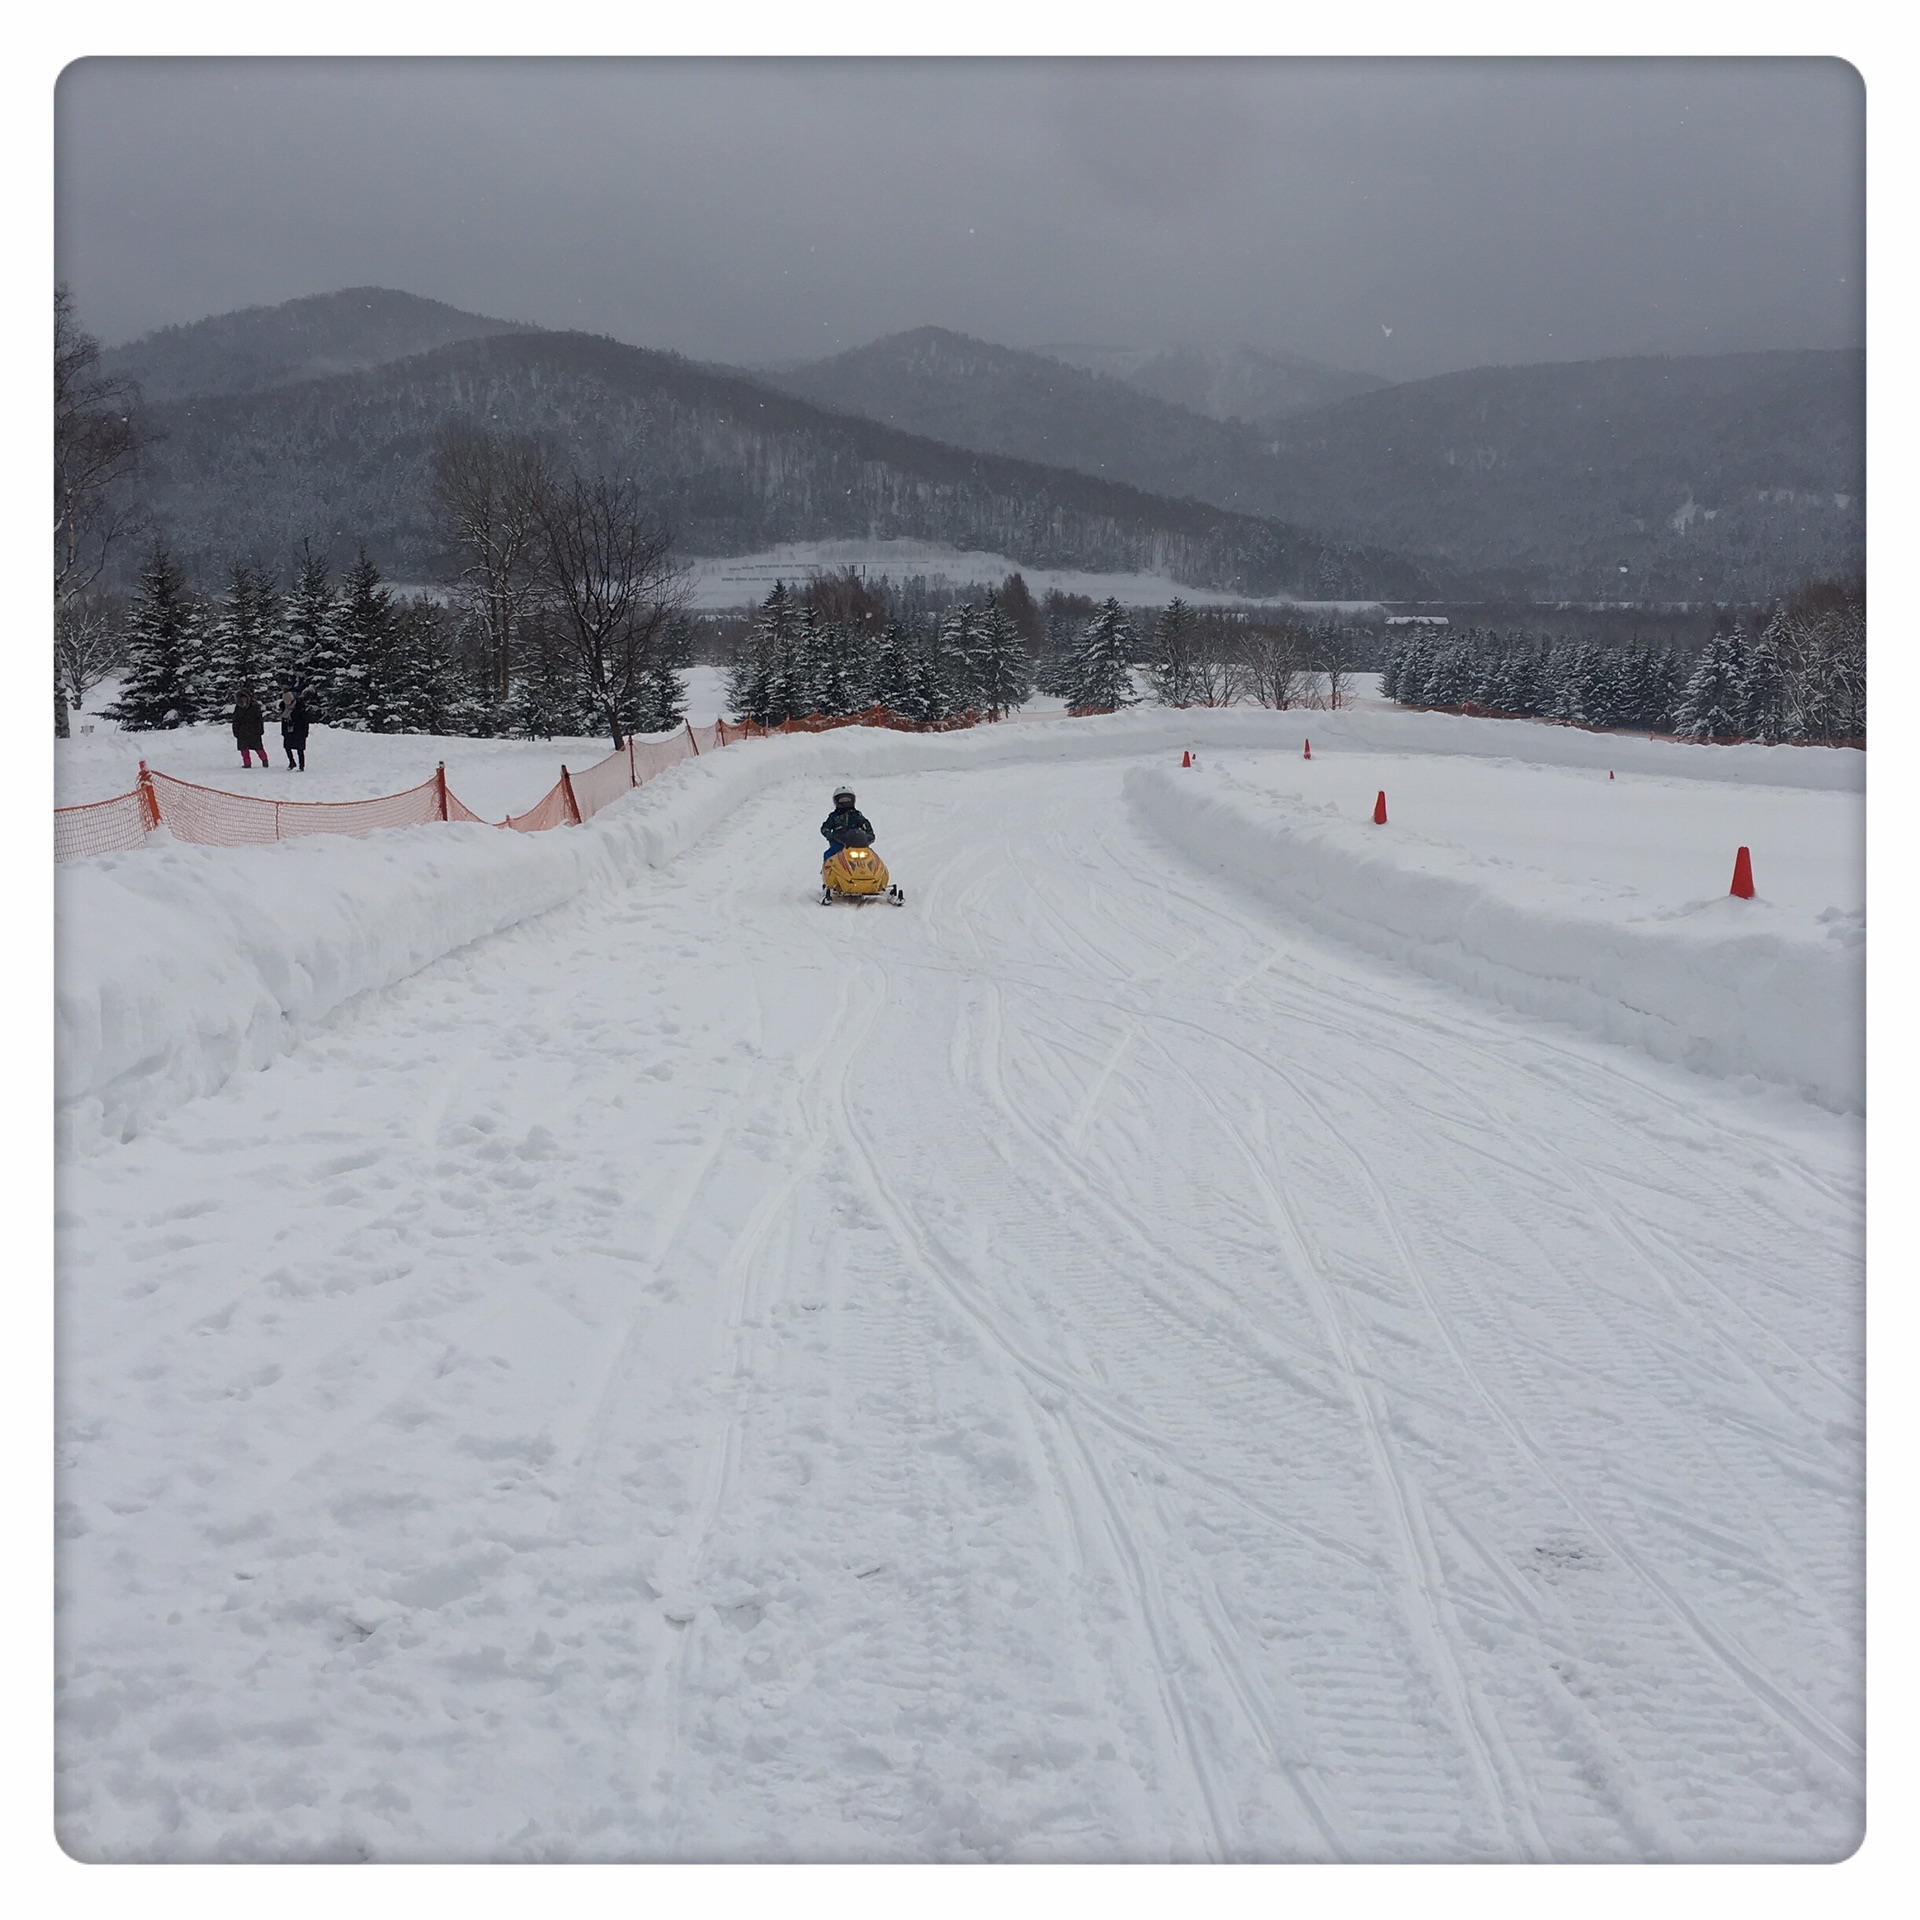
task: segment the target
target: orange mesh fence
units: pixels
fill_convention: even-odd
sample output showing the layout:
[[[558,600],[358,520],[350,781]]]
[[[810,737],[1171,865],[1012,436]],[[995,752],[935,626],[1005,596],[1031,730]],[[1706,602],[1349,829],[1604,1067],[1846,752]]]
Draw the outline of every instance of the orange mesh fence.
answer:
[[[541,832],[564,825],[576,823],[579,817],[570,798],[568,777],[563,767],[561,780],[531,809],[519,815],[509,814],[501,824],[504,828],[523,833]]]
[[[359,834],[383,828],[452,820],[485,824],[478,815],[447,790],[443,767],[423,784],[398,794],[341,802],[285,801],[209,788],[150,770],[141,761],[138,785],[132,792],[103,801],[55,809],[55,856],[64,859],[139,846],[151,830],[164,826],[174,837],[191,843],[224,846],[260,844],[319,833]]]
[[[470,808],[455,795],[449,791],[444,794],[447,809],[444,818],[450,822],[488,825],[493,824]],[[444,789],[444,774],[439,774],[438,778]]]
[[[226,847],[259,844],[320,833],[353,834],[441,821],[489,824],[447,789],[443,767],[421,785],[397,794],[342,802],[285,801],[209,788],[148,770],[142,761],[139,785],[131,792],[100,801],[55,809],[55,858],[61,860],[138,847],[151,829],[163,825],[179,840]],[[775,727],[718,719],[708,728],[686,727],[657,740],[633,740],[576,776],[563,766],[560,779],[533,808],[496,824],[526,834],[581,823],[627,792],[684,760],[746,739],[865,726],[914,731],[941,731],[977,724],[973,712],[942,722],[914,721],[878,706],[856,714],[794,718]]]
[[[146,809],[138,789],[106,800],[54,810],[54,849],[56,861],[137,847],[144,841],[148,828]]]
[[[635,746],[631,743],[618,749],[590,768],[570,775],[571,788],[580,819],[589,819],[606,805],[630,791],[637,782],[634,763]],[[681,758],[691,752],[682,742]]]
[[[719,743],[701,739],[690,726],[685,726],[678,732],[657,740],[636,740],[629,742],[635,785],[642,784],[670,767],[710,749]]]
[[[342,802],[304,802],[282,801],[206,788],[159,772],[150,776],[159,808],[159,822],[178,838],[198,844],[229,846],[259,844],[317,833],[356,834],[383,828],[438,822],[445,817],[440,776],[399,794]]]

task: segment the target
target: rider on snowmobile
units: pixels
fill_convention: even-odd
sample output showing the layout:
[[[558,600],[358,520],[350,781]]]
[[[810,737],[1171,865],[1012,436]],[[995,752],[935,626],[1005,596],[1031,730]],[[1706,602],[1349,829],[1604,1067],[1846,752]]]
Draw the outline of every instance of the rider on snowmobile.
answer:
[[[848,845],[872,846],[874,835],[871,823],[854,807],[855,795],[851,787],[841,786],[833,795],[834,809],[822,824],[820,829],[828,844],[823,857],[823,864]]]

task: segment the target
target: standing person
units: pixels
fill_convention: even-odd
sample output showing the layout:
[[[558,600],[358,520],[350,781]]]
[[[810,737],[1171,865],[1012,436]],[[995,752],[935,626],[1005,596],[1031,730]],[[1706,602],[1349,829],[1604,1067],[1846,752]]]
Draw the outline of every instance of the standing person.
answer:
[[[244,689],[236,700],[231,721],[234,738],[243,755],[243,767],[251,767],[253,753],[258,752],[263,771],[269,764],[264,745],[265,716],[252,689]]]
[[[280,715],[280,727],[289,770],[297,764],[299,769],[305,771],[305,748],[310,727],[310,715],[303,691],[283,692]]]

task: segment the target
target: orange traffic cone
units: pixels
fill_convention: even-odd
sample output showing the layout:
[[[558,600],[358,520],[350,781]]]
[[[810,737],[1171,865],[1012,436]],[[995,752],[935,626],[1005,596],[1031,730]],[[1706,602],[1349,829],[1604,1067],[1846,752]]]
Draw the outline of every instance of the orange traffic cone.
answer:
[[[1373,815],[1374,824],[1387,824],[1387,811],[1384,790],[1381,790],[1378,794]]]
[[[1183,768],[1190,768],[1192,764],[1191,754],[1190,751],[1183,751],[1183,756],[1181,764]]]
[[[1752,899],[1755,895],[1750,852],[1746,846],[1741,846],[1737,851],[1734,871],[1730,892],[1733,897]]]
[[[1310,738],[1305,740],[1303,752],[1303,759],[1307,760],[1311,760],[1311,747]]]

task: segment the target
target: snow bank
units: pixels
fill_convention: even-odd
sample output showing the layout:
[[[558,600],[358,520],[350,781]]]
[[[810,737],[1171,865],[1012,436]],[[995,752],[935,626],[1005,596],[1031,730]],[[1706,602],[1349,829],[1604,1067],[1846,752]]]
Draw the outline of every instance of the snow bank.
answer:
[[[1142,710],[1102,719],[1038,719],[935,736],[861,729],[740,744],[676,767],[581,827],[527,838],[480,826],[438,826],[235,850],[180,845],[156,836],[143,849],[66,865],[57,878],[56,1084],[63,1142],[127,1137],[241,1071],[265,1065],[358,995],[390,986],[461,947],[593,891],[630,883],[689,847],[749,796],[776,782],[1044,761],[1091,760],[1183,748],[1296,748],[1305,730],[1321,752],[1344,744],[1397,751],[1525,755],[1551,765],[1656,765],[1661,772],[1755,778],[1774,785],[1843,786],[1860,780],[1864,756],[1785,749],[1696,749],[1554,728],[1385,711],[1322,712]],[[1858,953],[1847,947],[1847,1012],[1828,1018],[1827,957],[1784,942],[1763,966],[1761,942],[1738,972],[1753,1047],[1779,1058],[1769,1070],[1842,1107],[1859,1105]],[[1733,1007],[1707,995],[1699,1012],[1647,995],[1623,959],[1613,1000],[1582,985],[1577,951],[1570,979],[1550,988],[1528,980],[1553,974],[1545,952],[1503,985],[1515,1003],[1568,1018],[1568,1006],[1608,1006],[1607,1027],[1675,1058],[1727,1060],[1722,1071],[1754,1071],[1731,1046]],[[1382,884],[1374,907],[1334,907],[1354,862],[1329,842],[1318,846],[1320,913],[1383,952],[1416,945],[1429,972],[1440,964],[1399,920],[1407,902]],[[1261,833],[1250,828],[1249,871],[1271,881]],[[1154,799],[1147,810],[1172,833],[1185,821]],[[1518,914],[1501,947],[1529,951]]]
[[[282,1054],[357,995],[391,986],[459,948],[594,891],[628,883],[676,856],[767,784],[796,777],[834,778],[992,761],[1091,758],[1179,737],[1182,715],[1158,714],[1108,722],[1060,721],[928,737],[863,729],[740,744],[673,769],[581,827],[526,837],[483,826],[426,826],[353,838],[313,838],[237,850],[187,845],[156,834],[141,849],[67,864],[57,876],[56,1096],[64,1145],[132,1136],[177,1107]],[[1255,734],[1262,715],[1238,716]]]
[[[1162,768],[1135,768],[1125,776],[1124,795],[1139,819],[1197,865],[1259,892],[1315,928],[1467,991],[1696,1069],[1778,1082],[1835,1111],[1864,1112],[1864,915],[1833,909],[1811,925],[1760,900],[1712,899],[1637,919],[1588,912],[1552,881],[1501,874],[1429,846],[1411,850],[1330,806],[1173,776]],[[1836,754],[1807,763],[1809,772],[1846,765]]]

